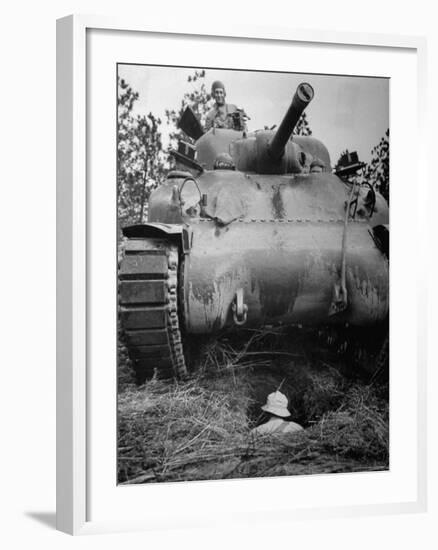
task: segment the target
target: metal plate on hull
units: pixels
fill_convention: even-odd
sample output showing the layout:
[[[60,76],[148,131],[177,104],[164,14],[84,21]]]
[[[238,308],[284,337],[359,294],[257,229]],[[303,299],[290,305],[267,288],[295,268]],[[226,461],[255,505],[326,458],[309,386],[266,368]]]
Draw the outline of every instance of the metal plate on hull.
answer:
[[[205,221],[193,225],[193,238],[191,251],[185,262],[184,273],[184,292],[186,328],[191,333],[211,333],[233,323],[231,306],[239,288],[243,289],[244,301],[248,307],[247,326],[258,326],[269,324],[314,324],[333,322],[367,325],[386,318],[388,310],[388,285],[389,273],[387,260],[375,245],[366,222],[352,222],[348,224],[347,250],[346,254],[348,303],[347,310],[330,318],[328,314],[333,297],[333,286],[339,281],[342,238],[344,226],[342,221],[322,222],[298,220],[292,221],[258,220],[253,222],[243,221],[220,227],[213,222]]]

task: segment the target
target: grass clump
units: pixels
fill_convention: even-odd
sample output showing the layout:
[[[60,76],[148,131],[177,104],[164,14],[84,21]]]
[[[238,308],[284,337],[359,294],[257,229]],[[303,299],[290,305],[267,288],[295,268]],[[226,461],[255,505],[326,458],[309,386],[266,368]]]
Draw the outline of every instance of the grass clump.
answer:
[[[179,383],[154,380],[147,383],[140,389],[131,389],[124,392],[119,399],[119,481],[137,480],[137,482],[188,479],[215,479],[224,477],[232,459],[240,452],[249,430],[249,423],[246,414],[249,398],[245,395],[244,380],[239,384],[236,378],[224,380],[220,388],[203,384],[200,379]]]
[[[340,406],[337,410],[327,412],[308,434],[314,432],[316,442],[327,451],[336,455],[364,460],[372,459],[386,463],[389,459],[389,450],[388,446],[389,434],[389,406],[382,399],[378,398],[373,387],[354,384],[346,393]]]

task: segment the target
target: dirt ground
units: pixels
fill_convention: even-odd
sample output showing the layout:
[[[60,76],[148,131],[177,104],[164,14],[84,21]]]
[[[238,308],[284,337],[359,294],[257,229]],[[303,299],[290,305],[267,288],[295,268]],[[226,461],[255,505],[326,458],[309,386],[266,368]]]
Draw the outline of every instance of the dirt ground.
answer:
[[[119,483],[141,483],[312,474],[377,470],[387,470],[389,465],[389,405],[388,358],[378,357],[382,339],[370,333],[361,338],[356,335],[333,335],[331,331],[295,329],[287,331],[247,331],[237,336],[224,334],[217,340],[197,341],[197,352],[191,354],[191,372],[186,380],[161,380],[156,376],[140,385],[136,381],[123,345],[119,345],[118,444],[118,461]],[[261,405],[265,403],[267,395],[278,389],[287,396],[292,420],[301,424],[305,429],[295,434],[257,438],[250,431],[260,421]]]

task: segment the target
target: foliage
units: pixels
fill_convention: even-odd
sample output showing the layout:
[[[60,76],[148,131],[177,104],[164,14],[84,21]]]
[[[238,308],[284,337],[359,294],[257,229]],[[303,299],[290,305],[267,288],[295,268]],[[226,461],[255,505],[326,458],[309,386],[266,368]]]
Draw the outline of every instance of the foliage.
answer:
[[[366,164],[356,175],[348,177],[349,181],[361,184],[366,182],[372,185],[375,190],[382,194],[389,204],[389,129],[388,129],[377,145],[372,150],[372,157],[370,163]],[[348,149],[341,154],[341,156],[348,153]],[[335,166],[339,164],[339,159]]]
[[[119,78],[118,83],[118,217],[120,226],[145,221],[147,205],[150,192],[162,182],[165,170],[169,169],[169,157],[163,149],[161,130],[162,120],[151,113],[146,116],[134,115],[133,110],[136,102],[139,98],[139,93],[133,90],[125,80]],[[184,94],[179,111],[167,110],[166,115],[167,122],[172,128],[169,134],[171,149],[176,146],[178,139],[183,139],[191,141],[177,126],[178,121],[187,106],[191,107],[198,119],[204,124],[206,115],[212,103],[210,94],[207,92],[204,81],[206,71],[202,70],[188,76],[187,81],[191,85],[191,89]]]
[[[141,223],[145,217],[145,209],[149,193],[162,181],[165,162],[165,157],[162,150],[162,144],[160,128],[161,120],[150,113],[146,116],[133,115],[133,106],[140,96],[124,80],[119,78],[118,83],[118,208],[119,222],[122,226],[131,223]]]
[[[310,136],[312,135],[312,131],[307,117],[307,113],[305,112],[304,112],[299,119],[294,131],[294,135],[303,136]]]
[[[376,191],[380,192],[389,203],[389,128],[381,139],[378,145],[375,146],[372,151],[372,160],[364,169],[363,179],[373,185]]]
[[[173,128],[170,133],[170,147],[175,149],[179,139],[183,139],[192,143],[194,141],[176,127],[186,107],[190,107],[200,122],[202,126],[205,126],[205,119],[208,112],[211,108],[213,104],[212,95],[207,91],[204,80],[206,75],[205,70],[195,71],[194,74],[188,76],[187,81],[192,89],[184,94],[179,111],[171,110],[165,110],[167,122]]]

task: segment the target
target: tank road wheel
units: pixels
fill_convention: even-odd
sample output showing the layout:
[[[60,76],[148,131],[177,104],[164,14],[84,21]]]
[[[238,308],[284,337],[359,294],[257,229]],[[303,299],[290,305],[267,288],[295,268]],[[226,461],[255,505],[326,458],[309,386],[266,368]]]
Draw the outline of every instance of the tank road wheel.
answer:
[[[175,376],[184,377],[187,373],[181,339],[177,300],[179,255],[177,246],[161,239],[130,239],[125,243],[119,270],[119,312],[121,325],[124,332],[129,355],[132,361],[139,383],[156,374],[163,378]]]

